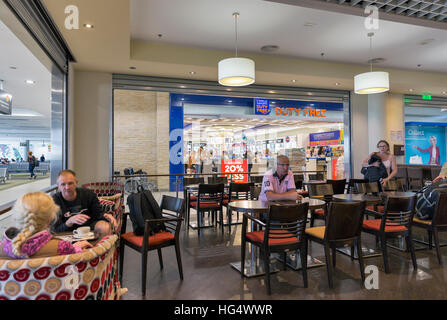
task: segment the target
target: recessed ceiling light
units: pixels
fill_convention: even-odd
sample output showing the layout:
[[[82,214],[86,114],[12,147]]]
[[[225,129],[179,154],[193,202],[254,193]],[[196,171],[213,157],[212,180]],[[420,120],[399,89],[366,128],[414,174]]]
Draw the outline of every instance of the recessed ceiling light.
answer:
[[[271,90],[267,92],[270,93],[272,94],[277,93],[275,91]]]
[[[194,75],[197,73],[194,71],[190,71],[189,73],[190,75]]]
[[[410,92],[413,92],[415,90],[413,89],[409,89]]]
[[[262,46],[261,49],[262,52],[267,52],[269,53],[277,51],[279,48],[279,46],[275,45],[264,45],[266,46]]]
[[[294,79],[290,81],[292,81],[292,83],[296,83],[296,80]]]
[[[442,94],[447,94],[447,91],[443,91]]]
[[[85,24],[83,25],[85,28],[92,29],[94,28],[94,25],[90,24]]]
[[[336,86],[340,86],[340,83],[336,82],[335,84]]]
[[[137,68],[135,66],[131,66],[130,68],[129,66],[129,69],[134,70]]]
[[[186,88],[186,86],[185,85],[181,85],[178,87],[182,88]]]
[[[31,80],[26,80],[25,83],[30,85],[35,84],[35,81]]]

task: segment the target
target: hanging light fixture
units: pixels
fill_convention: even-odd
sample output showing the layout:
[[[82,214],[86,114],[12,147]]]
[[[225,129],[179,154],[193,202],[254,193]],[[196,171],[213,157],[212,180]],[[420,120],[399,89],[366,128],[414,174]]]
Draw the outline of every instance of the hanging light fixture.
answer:
[[[229,58],[221,60],[218,64],[218,80],[221,85],[228,86],[244,86],[252,84],[255,82],[255,64],[253,60],[246,58],[238,57],[237,44],[237,18],[239,17],[239,13],[236,12],[232,14],[235,19],[235,49],[236,47],[235,54],[236,53],[234,58]]]
[[[354,89],[355,93],[360,94],[368,94],[381,93],[389,91],[389,76],[388,72],[377,71],[375,72],[372,71],[372,61],[373,63],[372,54],[372,36],[375,34],[371,32],[367,34],[370,39],[370,72],[359,74],[354,77]]]

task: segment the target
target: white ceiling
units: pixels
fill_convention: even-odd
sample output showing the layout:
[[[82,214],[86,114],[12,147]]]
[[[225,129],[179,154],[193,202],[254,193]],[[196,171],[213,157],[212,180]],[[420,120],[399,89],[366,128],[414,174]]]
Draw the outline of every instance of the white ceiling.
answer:
[[[0,52],[0,79],[4,80],[3,85],[3,89],[13,96],[13,105],[12,110],[13,116],[0,116],[0,138],[5,139],[9,137],[19,137],[31,139],[49,139],[50,135],[51,99],[51,73],[44,66],[8,28],[4,23],[0,21],[0,43],[2,44]],[[35,85],[29,85],[24,82],[27,80],[35,80]],[[14,116],[16,114],[29,114],[33,116]],[[11,69],[11,67],[16,67],[16,69]]]
[[[235,30],[233,12],[239,12],[238,27],[238,51],[253,53],[261,53],[260,48],[265,45],[276,45],[281,48],[274,55],[326,60],[324,61],[364,64],[366,69],[370,55],[368,33],[364,26],[364,17],[307,8],[258,0],[187,0],[130,0],[131,39],[136,40],[149,41],[208,49],[225,50],[235,50]],[[445,30],[381,20],[373,38],[373,58],[383,58],[387,60],[374,68],[386,67],[436,72],[447,72],[447,34]],[[314,23],[314,27],[305,27],[305,23]],[[427,39],[433,39],[424,45],[420,44]]]

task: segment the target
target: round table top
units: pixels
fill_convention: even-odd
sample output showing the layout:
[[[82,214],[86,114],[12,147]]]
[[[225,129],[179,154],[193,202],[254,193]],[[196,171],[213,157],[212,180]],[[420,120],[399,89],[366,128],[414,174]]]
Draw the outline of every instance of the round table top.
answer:
[[[325,184],[328,182],[325,180],[312,180],[310,181],[303,181],[303,185],[321,184]]]
[[[186,186],[183,188],[190,190],[198,190],[199,186],[199,184],[191,184]],[[224,184],[224,188],[228,188],[229,186],[229,184]]]
[[[379,196],[370,195],[362,194],[336,194],[332,196],[333,198],[334,199],[342,201],[366,201],[367,205],[371,205],[378,204],[382,202],[382,198]]]
[[[391,191],[387,191],[382,193],[383,194],[385,194],[390,197],[397,198],[401,198],[399,197],[405,198],[412,197],[417,194],[414,192],[409,192]]]
[[[267,202],[259,200],[248,200],[232,201],[227,205],[232,209],[244,212],[256,213],[259,212],[266,212],[271,204],[290,204],[309,203],[309,209],[316,209],[321,208],[325,206],[325,201],[317,199],[307,198],[302,198],[304,199],[293,201],[294,200],[276,201],[267,201]]]

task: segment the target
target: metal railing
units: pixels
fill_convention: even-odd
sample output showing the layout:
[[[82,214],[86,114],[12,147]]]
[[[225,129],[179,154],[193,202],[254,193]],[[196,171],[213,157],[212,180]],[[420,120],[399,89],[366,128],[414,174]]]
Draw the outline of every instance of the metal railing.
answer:
[[[189,177],[212,176],[230,176],[230,183],[233,182],[233,175],[248,175],[248,179],[249,181],[251,176],[258,176],[262,175],[263,176],[266,172],[238,172],[234,173],[222,172],[214,172],[210,173],[197,173],[175,174],[145,174],[123,175],[112,175],[112,181],[117,181],[122,178],[126,179],[126,181],[130,179],[137,178],[162,177],[176,177],[176,181],[173,183],[176,187],[176,197],[178,197],[180,180],[179,178],[184,177]],[[301,175],[302,173],[304,179],[306,174],[310,174],[319,173],[324,175],[327,172],[324,170],[309,170],[311,171],[303,170],[298,171],[291,171],[295,175]]]
[[[0,206],[0,215],[2,215],[12,210],[16,201],[15,199],[14,201],[12,201]],[[57,190],[57,185],[52,185],[52,186],[45,188],[39,191],[46,193],[50,193]]]

